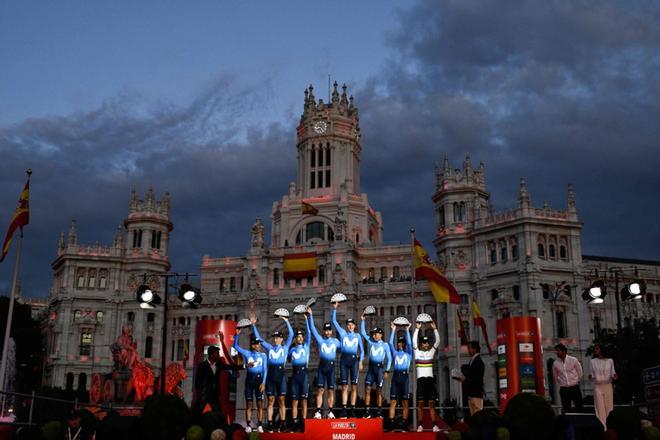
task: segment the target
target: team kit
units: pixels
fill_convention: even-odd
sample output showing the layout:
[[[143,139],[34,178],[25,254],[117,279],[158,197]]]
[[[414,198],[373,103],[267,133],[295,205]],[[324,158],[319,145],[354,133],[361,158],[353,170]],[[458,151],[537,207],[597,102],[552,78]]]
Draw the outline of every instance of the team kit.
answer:
[[[342,298],[334,302],[330,322],[324,322],[319,333],[314,321],[313,300],[294,309],[294,313],[305,314],[305,331],[293,329],[288,318],[288,311],[281,309],[274,313],[285,322],[288,332],[286,337],[279,331],[272,332],[270,343],[261,337],[254,317],[239,321],[233,347],[243,358],[247,371],[245,388],[247,431],[270,432],[283,431],[302,432],[307,417],[310,382],[314,381],[317,387],[314,417],[327,419],[356,417],[359,371],[366,371],[363,418],[384,417],[382,405],[383,380],[392,374],[388,420],[391,429],[408,430],[410,387],[410,369],[414,359],[417,382],[417,411],[421,422],[423,408],[428,407],[435,431],[437,432],[435,406],[437,389],[433,373],[433,360],[440,342],[438,330],[430,315],[424,313],[417,317],[412,338],[410,333],[411,323],[404,317],[397,318],[392,322],[388,342],[384,336],[384,330],[378,326],[367,331],[365,319],[374,307],[367,307],[360,318],[360,328],[354,319],[347,318],[343,326],[337,320],[337,310]],[[319,364],[315,375],[308,368],[312,345],[312,336],[315,341],[319,356]],[[240,346],[241,333],[252,328],[248,349]],[[291,398],[291,416],[287,424],[285,399],[288,392]],[[426,325],[433,329],[434,342],[427,336],[418,334]],[[341,405],[335,405],[335,389],[341,389]],[[286,377],[285,368],[287,361],[292,368],[292,376]],[[274,413],[276,400],[278,405],[279,421],[274,423]],[[395,420],[397,405],[402,407],[402,417]],[[253,427],[252,420],[256,403],[257,425]],[[339,384],[335,383],[337,363],[339,368]],[[264,394],[266,405],[266,421],[264,424]],[[372,401],[372,391],[376,392],[375,402]],[[324,396],[328,409],[323,409]],[[416,430],[424,430],[420,424]]]

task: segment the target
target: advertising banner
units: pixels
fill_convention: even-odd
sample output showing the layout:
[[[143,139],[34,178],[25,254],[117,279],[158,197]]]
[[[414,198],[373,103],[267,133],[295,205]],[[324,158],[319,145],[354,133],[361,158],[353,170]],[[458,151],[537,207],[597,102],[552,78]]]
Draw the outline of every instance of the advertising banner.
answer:
[[[497,349],[498,383],[500,410],[504,410],[509,399],[520,393],[536,393],[544,396],[543,368],[540,317],[512,317],[497,320],[496,324],[497,334]]]
[[[195,370],[198,364],[206,360],[207,355],[206,352],[207,348],[212,345],[220,347],[220,352],[221,362],[230,363],[230,355],[229,350],[232,345],[236,329],[236,322],[231,320],[208,320],[203,320],[197,321],[195,332],[195,345],[194,360]],[[220,376],[220,404],[222,412],[226,415],[231,424],[234,419],[236,410],[236,390],[237,372],[231,372],[223,370]],[[193,389],[193,399],[196,399],[196,397]],[[194,371],[193,378],[195,377],[196,371]],[[219,339],[222,334],[223,340]]]

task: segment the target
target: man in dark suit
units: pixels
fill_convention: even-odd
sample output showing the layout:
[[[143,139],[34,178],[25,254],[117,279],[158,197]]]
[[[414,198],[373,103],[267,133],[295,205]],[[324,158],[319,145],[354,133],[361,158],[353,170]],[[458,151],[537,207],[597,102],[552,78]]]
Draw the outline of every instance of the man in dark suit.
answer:
[[[478,341],[470,341],[468,344],[468,354],[471,356],[465,377],[461,381],[467,393],[470,413],[472,415],[483,409],[484,386],[483,381],[485,367],[480,355],[480,346]]]
[[[197,415],[201,415],[208,404],[212,412],[220,412],[220,374],[221,370],[236,370],[243,369],[244,365],[227,364],[221,361],[219,347],[210,345],[207,349],[207,360],[200,363],[197,367],[194,381],[195,393],[195,404],[193,405],[194,413]]]

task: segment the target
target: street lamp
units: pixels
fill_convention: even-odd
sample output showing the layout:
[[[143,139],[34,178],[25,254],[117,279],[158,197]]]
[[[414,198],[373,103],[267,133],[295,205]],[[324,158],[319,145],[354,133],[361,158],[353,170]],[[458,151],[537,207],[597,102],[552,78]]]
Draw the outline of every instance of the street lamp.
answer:
[[[182,305],[185,307],[195,306],[202,302],[200,291],[187,283],[188,277],[196,275],[187,273],[183,274],[177,273],[163,273],[154,275],[164,278],[165,282],[163,304],[163,319],[161,347],[161,374],[160,393],[165,395],[166,373],[167,322],[168,308],[168,299],[170,279],[185,276],[186,283],[180,285],[178,298],[182,301]],[[161,303],[161,298],[152,288],[145,284],[139,286],[136,292],[136,300],[140,303],[140,307],[144,309],[152,309]],[[146,274],[143,275],[146,283]]]

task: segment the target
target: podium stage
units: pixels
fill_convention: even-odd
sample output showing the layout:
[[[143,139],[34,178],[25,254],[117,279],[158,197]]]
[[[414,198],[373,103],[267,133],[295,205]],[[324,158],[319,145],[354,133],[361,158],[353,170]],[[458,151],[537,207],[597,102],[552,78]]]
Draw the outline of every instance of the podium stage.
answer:
[[[351,419],[309,419],[305,420],[305,433],[265,433],[261,434],[261,440],[283,440],[287,439],[296,440],[376,440],[382,439],[389,440],[436,440],[441,433],[427,432],[383,432],[383,419],[378,418],[370,419],[361,419],[353,418]]]

